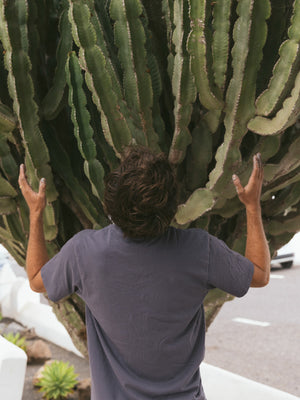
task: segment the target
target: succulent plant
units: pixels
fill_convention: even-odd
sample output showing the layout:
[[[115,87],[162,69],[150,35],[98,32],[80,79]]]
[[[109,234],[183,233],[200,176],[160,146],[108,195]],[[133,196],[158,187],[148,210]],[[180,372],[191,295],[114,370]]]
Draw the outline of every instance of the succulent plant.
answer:
[[[8,333],[3,335],[4,338],[13,344],[17,346],[26,352],[27,348],[26,338],[21,336],[19,332],[15,333],[10,332]]]
[[[43,393],[43,397],[48,400],[61,400],[66,399],[68,395],[73,393],[73,389],[78,382],[76,378],[79,375],[74,372],[74,366],[70,366],[68,362],[59,361],[55,360],[45,366],[41,374],[41,377],[35,385],[40,387],[39,391]]]

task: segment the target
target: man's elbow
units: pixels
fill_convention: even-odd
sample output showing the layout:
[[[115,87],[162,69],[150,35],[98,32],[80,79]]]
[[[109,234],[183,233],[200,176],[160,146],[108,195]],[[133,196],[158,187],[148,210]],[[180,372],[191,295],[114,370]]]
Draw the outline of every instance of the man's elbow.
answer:
[[[42,293],[46,291],[44,289],[37,286],[32,282],[29,282],[30,288],[33,291],[37,293]]]
[[[270,274],[269,274],[262,280],[260,288],[261,287],[263,287],[267,286],[270,280]]]
[[[267,269],[262,271],[262,269],[256,266],[256,273],[254,273],[253,278],[251,283],[251,287],[261,288],[267,286],[270,280],[270,268],[265,268]]]
[[[30,280],[29,278],[29,283],[31,290],[37,293],[45,293],[46,291],[45,287],[44,286],[43,282],[40,276],[40,274],[38,274],[32,279]]]

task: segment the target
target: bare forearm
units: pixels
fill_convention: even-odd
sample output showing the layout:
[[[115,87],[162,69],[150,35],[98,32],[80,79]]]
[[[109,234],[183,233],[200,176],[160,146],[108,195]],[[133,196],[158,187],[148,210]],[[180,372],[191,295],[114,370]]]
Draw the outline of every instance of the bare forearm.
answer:
[[[28,277],[30,282],[31,282],[41,269],[43,266],[49,259],[47,251],[46,244],[43,227],[43,218],[42,211],[38,213],[34,213],[30,215],[30,229],[26,260],[26,268]]]
[[[247,221],[247,239],[245,256],[254,264],[258,267],[259,279],[263,279],[266,285],[269,281],[270,271],[270,254],[268,244],[266,238],[262,221],[261,212],[260,206],[252,208],[246,207]],[[255,282],[254,284],[251,286],[255,286]]]

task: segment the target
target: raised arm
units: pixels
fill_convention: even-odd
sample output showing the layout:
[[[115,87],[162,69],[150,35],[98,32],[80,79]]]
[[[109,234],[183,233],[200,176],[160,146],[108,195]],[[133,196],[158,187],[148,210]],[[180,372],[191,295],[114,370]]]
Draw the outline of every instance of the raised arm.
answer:
[[[39,193],[34,192],[27,181],[25,173],[25,167],[22,163],[20,167],[19,184],[20,188],[29,208],[30,214],[30,225],[29,238],[26,259],[26,269],[31,289],[37,292],[44,292],[46,291],[44,287],[40,271],[43,266],[49,259],[46,247],[43,226],[43,214],[46,204],[46,194],[45,196],[46,183],[44,179],[40,180]]]
[[[263,168],[260,154],[258,153],[253,158],[253,170],[249,180],[245,187],[242,186],[239,179],[236,175],[233,175],[233,182],[236,188],[240,201],[246,206],[247,224],[247,239],[245,255],[254,265],[254,272],[251,287],[262,287],[268,285],[270,274],[270,253],[264,230],[262,221],[260,199],[263,180]]]

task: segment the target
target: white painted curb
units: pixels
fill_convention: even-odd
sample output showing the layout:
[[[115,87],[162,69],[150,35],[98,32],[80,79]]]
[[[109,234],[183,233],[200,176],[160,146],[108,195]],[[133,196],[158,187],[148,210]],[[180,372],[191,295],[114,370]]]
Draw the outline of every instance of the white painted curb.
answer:
[[[28,280],[22,277],[16,277],[8,263],[0,267],[0,301],[3,317],[10,317],[28,328],[34,328],[37,335],[65,349],[74,353],[79,356],[82,356],[73,343],[65,328],[57,319],[50,306],[40,302],[40,294],[33,292],[30,288]]]
[[[271,387],[248,379],[224,370],[220,368],[212,366],[203,362],[200,367],[203,387],[208,400],[266,400],[298,400],[300,398],[284,392]]]
[[[5,339],[0,334],[0,399],[11,400],[21,400],[22,398],[27,362],[27,356],[25,352],[21,349]]]

